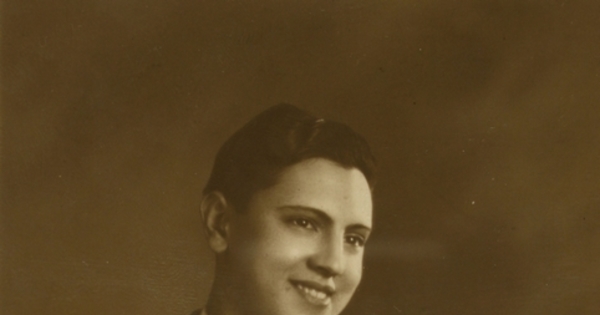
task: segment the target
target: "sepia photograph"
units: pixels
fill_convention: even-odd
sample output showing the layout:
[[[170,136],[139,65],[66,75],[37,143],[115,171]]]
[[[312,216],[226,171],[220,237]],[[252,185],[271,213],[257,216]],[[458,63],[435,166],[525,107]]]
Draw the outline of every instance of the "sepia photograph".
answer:
[[[600,315],[600,1],[485,0],[447,1],[353,0],[349,1],[61,0],[53,1],[3,1],[0,10],[0,314],[323,315]]]

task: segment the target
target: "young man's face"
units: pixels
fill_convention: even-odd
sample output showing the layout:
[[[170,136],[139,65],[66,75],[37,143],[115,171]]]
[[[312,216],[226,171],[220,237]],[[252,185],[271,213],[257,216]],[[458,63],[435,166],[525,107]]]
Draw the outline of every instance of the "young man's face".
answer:
[[[284,170],[276,185],[256,193],[251,199],[244,214],[235,213],[231,220],[227,249],[224,258],[229,266],[230,279],[236,282],[238,300],[231,302],[238,304],[236,308],[248,314],[266,315],[327,314],[337,315],[347,305],[361,279],[364,245],[369,235],[372,222],[372,201],[370,189],[364,175],[357,169],[346,169],[329,160],[317,158],[303,161]]]

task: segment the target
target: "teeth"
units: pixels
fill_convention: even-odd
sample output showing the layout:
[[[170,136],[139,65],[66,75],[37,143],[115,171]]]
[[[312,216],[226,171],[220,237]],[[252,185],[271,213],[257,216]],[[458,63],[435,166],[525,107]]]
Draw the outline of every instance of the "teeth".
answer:
[[[306,293],[306,294],[318,299],[325,299],[327,296],[327,294],[323,292],[319,291],[315,289],[306,287],[300,284],[296,285],[304,292]]]

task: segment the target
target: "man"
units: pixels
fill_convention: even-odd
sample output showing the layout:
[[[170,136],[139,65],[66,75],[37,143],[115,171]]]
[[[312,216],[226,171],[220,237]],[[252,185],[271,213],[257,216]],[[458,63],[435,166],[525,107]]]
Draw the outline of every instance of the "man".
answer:
[[[337,315],[344,309],[361,280],[364,247],[371,231],[372,219],[372,197],[375,163],[367,143],[346,125],[318,118],[293,106],[283,104],[267,109],[235,133],[218,152],[213,170],[204,192],[201,209],[209,245],[216,254],[215,279],[206,306],[201,312],[208,315],[288,315],[312,314]]]

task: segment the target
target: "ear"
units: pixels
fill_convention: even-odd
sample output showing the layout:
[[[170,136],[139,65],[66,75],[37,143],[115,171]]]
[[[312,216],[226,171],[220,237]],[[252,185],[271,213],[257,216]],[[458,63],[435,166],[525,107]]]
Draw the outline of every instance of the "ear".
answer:
[[[201,213],[209,245],[214,252],[218,254],[223,252],[227,249],[229,232],[231,210],[223,194],[217,191],[204,195],[201,204]]]

